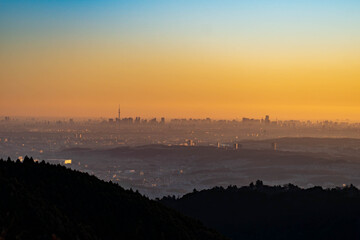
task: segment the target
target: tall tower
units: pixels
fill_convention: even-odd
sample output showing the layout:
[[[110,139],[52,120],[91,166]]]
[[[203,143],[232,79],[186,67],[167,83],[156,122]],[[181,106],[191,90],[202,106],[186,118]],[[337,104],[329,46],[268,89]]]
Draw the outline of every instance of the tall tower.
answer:
[[[120,106],[119,104],[118,111],[118,118],[120,121]]]

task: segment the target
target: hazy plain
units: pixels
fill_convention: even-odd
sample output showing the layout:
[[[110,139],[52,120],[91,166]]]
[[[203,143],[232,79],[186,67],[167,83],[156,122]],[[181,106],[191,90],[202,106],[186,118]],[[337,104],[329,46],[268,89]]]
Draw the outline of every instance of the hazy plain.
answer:
[[[292,183],[304,187],[319,185],[326,187],[342,186],[344,184],[353,184],[360,187],[360,149],[359,128],[357,124],[324,122],[318,123],[300,122],[274,122],[267,124],[260,122],[195,120],[175,121],[161,124],[159,122],[119,125],[105,121],[79,122],[26,120],[28,121],[0,121],[0,155],[3,159],[9,156],[15,159],[30,155],[39,160],[62,164],[71,159],[71,163],[65,166],[95,175],[102,179],[115,182],[126,188],[133,188],[152,198],[168,195],[180,196],[195,189],[203,189],[215,186],[246,185],[259,179],[270,185]],[[240,148],[234,148],[235,142]]]

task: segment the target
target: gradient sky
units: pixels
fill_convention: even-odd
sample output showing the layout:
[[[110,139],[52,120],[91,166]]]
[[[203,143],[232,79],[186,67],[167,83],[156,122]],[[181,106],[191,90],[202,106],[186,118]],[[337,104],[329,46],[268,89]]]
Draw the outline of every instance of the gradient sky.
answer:
[[[244,116],[259,117],[269,113],[272,118],[287,119],[341,119],[360,120],[360,1],[339,0],[283,1],[266,0],[142,1],[93,1],[87,0],[35,1],[0,0],[0,115],[21,116],[108,117],[115,116],[118,104],[121,104],[123,116],[240,118]]]

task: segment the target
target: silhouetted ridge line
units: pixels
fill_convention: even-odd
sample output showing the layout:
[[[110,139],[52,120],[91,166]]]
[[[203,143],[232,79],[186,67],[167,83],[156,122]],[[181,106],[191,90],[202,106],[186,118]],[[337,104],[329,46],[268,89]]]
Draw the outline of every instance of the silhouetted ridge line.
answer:
[[[25,157],[22,164],[18,159],[15,163],[9,159],[5,161],[0,159],[0,239],[131,239],[225,239],[217,233],[203,226],[200,222],[196,221],[145,197],[131,190],[126,190],[115,184],[102,181],[85,173],[74,171],[59,165],[51,165],[45,162],[37,163],[31,158]]]
[[[280,186],[265,186],[260,180],[255,183],[245,187],[228,186],[228,188],[216,187],[208,190],[194,191],[179,198],[172,196],[161,198],[160,202],[187,215],[200,220],[206,225],[215,229],[226,236],[234,240],[241,239],[360,239],[360,191],[355,187],[351,185],[343,188],[325,189],[318,187],[303,189],[291,184]]]

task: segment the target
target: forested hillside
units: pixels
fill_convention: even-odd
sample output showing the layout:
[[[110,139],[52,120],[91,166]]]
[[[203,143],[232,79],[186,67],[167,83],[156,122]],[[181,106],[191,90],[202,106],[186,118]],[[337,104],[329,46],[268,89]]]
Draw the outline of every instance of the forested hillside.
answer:
[[[195,191],[178,199],[174,197],[164,197],[160,202],[194,218],[201,220],[204,224],[217,230],[226,236],[234,240],[243,239],[337,239],[360,239],[360,191],[352,185],[346,187],[330,189],[324,189],[317,187],[302,189],[294,185],[276,186],[272,187],[264,185],[260,180],[256,184],[239,188],[235,186],[230,186],[226,189],[218,187],[209,190]]]
[[[9,159],[6,161],[0,160],[0,239],[200,239],[204,240],[211,239],[225,239],[214,231],[204,227],[201,223],[184,216],[164,206],[160,203],[150,200],[136,192],[125,190],[116,184],[105,182],[87,174],[74,171],[59,165],[51,165],[44,162],[36,163],[30,158],[25,158],[23,164],[19,161],[14,162]]]

